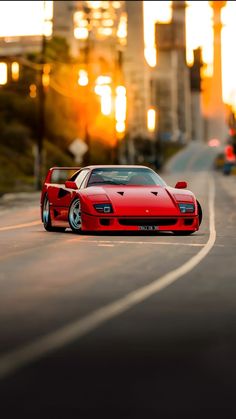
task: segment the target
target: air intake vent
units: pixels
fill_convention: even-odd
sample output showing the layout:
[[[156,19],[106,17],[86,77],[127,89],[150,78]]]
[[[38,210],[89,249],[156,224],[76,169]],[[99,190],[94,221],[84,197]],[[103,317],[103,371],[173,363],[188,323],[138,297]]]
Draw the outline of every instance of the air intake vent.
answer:
[[[158,192],[150,192],[156,196],[158,195]]]
[[[177,223],[177,219],[173,218],[152,218],[154,219],[148,218],[120,218],[118,219],[119,223],[120,224],[126,226],[171,226],[176,224]]]
[[[110,224],[110,219],[101,218],[100,220],[100,224],[104,226],[109,226]]]
[[[124,192],[116,192],[122,196],[124,195]]]

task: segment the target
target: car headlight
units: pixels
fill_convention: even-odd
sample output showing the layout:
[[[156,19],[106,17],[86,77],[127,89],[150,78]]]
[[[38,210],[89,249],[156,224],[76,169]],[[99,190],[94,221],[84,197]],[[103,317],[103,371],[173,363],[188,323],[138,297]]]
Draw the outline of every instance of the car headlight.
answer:
[[[103,204],[94,204],[94,208],[95,208],[97,212],[102,213],[112,213],[113,211],[112,205],[110,204],[105,203]]]
[[[194,204],[186,203],[182,203],[178,204],[178,205],[181,212],[182,213],[193,213],[195,211],[195,207]]]

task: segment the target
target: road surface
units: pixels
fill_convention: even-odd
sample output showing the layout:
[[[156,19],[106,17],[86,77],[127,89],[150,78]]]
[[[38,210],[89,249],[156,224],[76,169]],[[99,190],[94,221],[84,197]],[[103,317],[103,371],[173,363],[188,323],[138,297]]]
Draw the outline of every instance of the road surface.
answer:
[[[236,214],[235,209],[236,193],[234,189],[236,180],[211,171],[212,151],[208,147],[192,146],[173,160],[163,177],[172,186],[179,180],[187,180],[203,207],[204,218],[199,232],[189,237],[177,237],[167,233],[151,234],[75,235],[69,230],[64,233],[49,233],[44,230],[39,219],[38,195],[29,201],[12,199],[0,207],[0,377],[1,411],[4,419],[14,417],[47,418],[180,418],[235,418],[236,358],[236,283],[235,230]]]

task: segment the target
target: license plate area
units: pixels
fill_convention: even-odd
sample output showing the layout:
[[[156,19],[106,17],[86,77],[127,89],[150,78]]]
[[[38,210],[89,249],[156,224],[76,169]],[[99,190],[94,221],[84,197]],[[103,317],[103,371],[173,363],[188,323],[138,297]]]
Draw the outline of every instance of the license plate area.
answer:
[[[142,231],[154,231],[158,230],[158,226],[138,226],[138,229]]]

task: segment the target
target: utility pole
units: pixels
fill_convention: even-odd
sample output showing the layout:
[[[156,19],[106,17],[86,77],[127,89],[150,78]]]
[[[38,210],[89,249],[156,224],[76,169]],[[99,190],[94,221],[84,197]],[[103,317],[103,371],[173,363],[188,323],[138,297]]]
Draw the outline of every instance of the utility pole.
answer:
[[[43,144],[45,132],[45,92],[43,82],[43,78],[45,58],[45,52],[46,40],[43,34],[42,45],[42,56],[41,60],[42,68],[39,73],[38,94],[38,124],[36,157],[35,174],[35,186],[36,190],[40,190],[42,185],[41,186],[42,180],[42,168]]]
[[[84,165],[86,166],[90,164],[91,156],[91,144],[89,130],[89,111],[90,85],[90,73],[89,69],[90,65],[90,48],[91,50],[90,43],[90,33],[92,29],[90,27],[90,10],[87,6],[85,9],[85,13],[87,14],[88,26],[88,36],[86,41],[86,45],[84,50],[85,54],[84,59],[88,76],[88,83],[86,95],[85,106],[85,142],[87,146],[87,150],[84,156]]]
[[[85,106],[85,143],[87,146],[87,150],[84,156],[84,165],[86,166],[90,164],[91,154],[90,134],[89,133],[89,100],[90,94],[89,96],[90,82],[89,65],[90,49],[89,36],[89,32],[88,34],[87,43],[85,49],[85,61],[88,77],[88,83],[86,95]]]
[[[43,31],[41,45],[41,55],[40,60],[41,68],[39,72],[38,89],[38,121],[37,140],[35,160],[35,190],[41,190],[42,182],[42,175],[43,153],[43,144],[45,133],[45,92],[43,80],[45,60],[46,44],[46,37]],[[44,9],[45,7],[45,1],[44,3]]]
[[[123,83],[122,71],[123,61],[123,57],[122,52],[120,48],[118,48],[116,52],[115,63],[115,86],[116,86],[121,83],[121,79]],[[116,127],[116,118],[115,120],[115,144],[112,151],[112,160],[113,164],[119,164],[120,158],[120,140]]]

